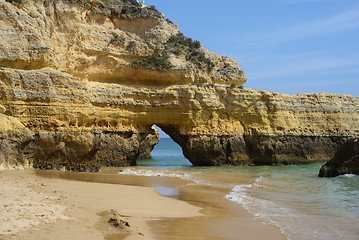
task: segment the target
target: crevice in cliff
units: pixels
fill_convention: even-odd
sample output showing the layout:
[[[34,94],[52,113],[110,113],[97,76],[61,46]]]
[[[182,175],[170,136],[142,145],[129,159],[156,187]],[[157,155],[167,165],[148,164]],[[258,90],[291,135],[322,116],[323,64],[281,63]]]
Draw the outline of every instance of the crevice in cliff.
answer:
[[[28,62],[20,60],[15,60],[17,61],[0,61],[0,68],[21,69],[19,70],[36,70],[41,69],[46,67],[46,63],[42,61],[36,61]]]

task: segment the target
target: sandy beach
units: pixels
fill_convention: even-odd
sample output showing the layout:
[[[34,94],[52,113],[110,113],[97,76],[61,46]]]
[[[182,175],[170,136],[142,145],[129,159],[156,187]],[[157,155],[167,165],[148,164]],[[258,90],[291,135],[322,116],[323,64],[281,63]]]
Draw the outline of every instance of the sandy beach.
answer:
[[[0,174],[0,239],[118,239],[282,239],[286,238],[278,229],[270,225],[266,225],[254,220],[253,216],[235,204],[228,202],[223,206],[224,201],[210,191],[193,187],[185,187],[188,181],[172,178],[124,176],[96,173],[74,173],[58,171],[12,170],[2,170]],[[156,188],[148,186],[157,186],[158,190],[166,196],[166,192],[177,191],[175,198],[162,196],[156,192]]]

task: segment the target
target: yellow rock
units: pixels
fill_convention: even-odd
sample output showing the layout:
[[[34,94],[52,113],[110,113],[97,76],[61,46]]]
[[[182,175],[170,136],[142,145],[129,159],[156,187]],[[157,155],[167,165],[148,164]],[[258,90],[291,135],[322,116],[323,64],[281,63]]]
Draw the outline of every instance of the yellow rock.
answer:
[[[4,114],[6,112],[6,108],[2,105],[0,103],[0,114]]]
[[[27,128],[35,132],[60,132],[62,137],[66,132],[88,134],[85,138],[89,143],[88,152],[82,156],[89,154],[95,146],[90,143],[97,133],[116,133],[124,139],[118,142],[123,145],[129,138],[128,150],[145,145],[147,149],[157,143],[153,124],[158,125],[182,146],[185,156],[197,165],[246,164],[299,163],[322,161],[331,157],[337,147],[349,136],[359,136],[359,99],[353,96],[327,93],[289,95],[230,86],[220,86],[208,84],[176,85],[165,87],[151,85],[146,87],[84,81],[72,75],[56,70],[17,70],[4,68],[0,70],[1,82],[0,92],[4,94],[0,102],[9,106],[9,114],[20,121]],[[61,142],[55,143],[53,149],[63,149]],[[80,141],[79,138],[71,135],[71,141]],[[141,144],[146,139],[151,139],[151,144]],[[135,144],[134,137],[140,142]],[[136,159],[132,159],[128,164],[133,163]],[[142,149],[143,154],[149,150]]]
[[[0,131],[3,130],[23,129],[25,128],[23,124],[17,119],[13,117],[4,115],[5,114],[0,114]]]
[[[318,162],[330,159],[338,147],[349,137],[359,137],[359,99],[353,96],[327,93],[289,95],[250,89],[240,87],[246,80],[244,73],[234,60],[210,52],[200,47],[191,47],[184,45],[179,49],[168,49],[167,40],[178,33],[177,25],[164,20],[160,13],[152,12],[144,7],[133,13],[124,14],[100,1],[92,2],[81,1],[74,3],[67,1],[27,1],[19,6],[0,0],[0,65],[8,66],[0,68],[0,165],[32,166],[43,169],[58,169],[63,168],[76,171],[96,171],[102,166],[123,166],[136,164],[136,159],[149,156],[150,152],[158,141],[158,132],[153,128],[153,124],[158,125],[182,147],[184,155],[195,165],[217,165],[288,164]],[[159,67],[151,64],[146,56],[158,57],[155,52],[165,58]],[[191,59],[192,54],[203,60]]]
[[[65,71],[87,80],[111,83],[155,85],[187,84],[193,82],[242,85],[247,79],[242,71],[234,60],[202,49],[199,50],[216,65],[211,71],[199,68],[190,61],[186,61],[183,55],[179,56],[170,53],[169,60],[174,67],[166,71],[158,71],[141,68],[132,64],[134,60],[139,60],[156,52],[163,52],[165,48],[165,42],[173,35],[178,33],[178,26],[168,22],[161,17],[138,17],[134,18],[124,17],[100,4],[100,1],[89,4],[73,3],[66,1],[57,0],[49,2],[45,1],[27,1],[19,5],[14,5],[4,0],[0,0],[0,10],[1,14],[0,23],[0,65],[23,69],[31,69],[50,68]]]

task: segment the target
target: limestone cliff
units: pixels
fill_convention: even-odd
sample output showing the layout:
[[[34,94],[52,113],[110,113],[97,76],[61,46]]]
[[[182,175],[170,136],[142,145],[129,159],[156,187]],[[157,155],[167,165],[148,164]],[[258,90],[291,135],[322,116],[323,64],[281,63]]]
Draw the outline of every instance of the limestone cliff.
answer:
[[[97,1],[87,0],[37,0],[19,1],[24,3],[14,4],[0,0],[0,65],[29,70],[33,69],[50,68],[65,71],[86,80],[110,83],[154,85],[188,84],[193,82],[242,85],[247,80],[242,71],[234,60],[207,51],[190,39],[183,37],[174,38],[179,33],[177,25],[165,20],[162,15],[154,8],[149,8],[140,4],[136,1],[110,0]],[[153,60],[147,68],[140,67],[146,62],[140,61],[152,55],[166,57],[157,64]],[[216,66],[209,72],[208,67],[212,68],[211,64]],[[135,59],[139,64],[133,64]],[[166,67],[166,71],[161,70]]]
[[[246,77],[235,61],[203,49],[200,44],[178,33],[177,26],[167,20],[152,7],[148,8],[133,1],[29,1],[19,4],[15,4],[0,0],[0,64],[7,66],[0,69],[0,162],[4,167],[21,166],[31,166],[48,169],[64,167],[75,171],[96,170],[102,166],[123,166],[136,164],[136,159],[150,156],[150,152],[158,141],[158,133],[152,126],[156,124],[172,137],[182,148],[185,156],[195,165],[216,165],[231,164],[235,165],[308,163],[329,160],[345,139],[359,134],[359,99],[353,96],[323,93],[290,95],[242,88]]]

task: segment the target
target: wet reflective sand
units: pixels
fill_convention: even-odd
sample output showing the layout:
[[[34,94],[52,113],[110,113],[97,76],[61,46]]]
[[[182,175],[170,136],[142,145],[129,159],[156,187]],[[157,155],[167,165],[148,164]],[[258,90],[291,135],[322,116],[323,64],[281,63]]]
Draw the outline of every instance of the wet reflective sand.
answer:
[[[156,239],[166,239],[181,240],[186,239],[190,240],[203,239],[244,239],[248,240],[253,239],[285,239],[285,236],[275,227],[271,225],[265,225],[253,219],[255,218],[239,205],[228,200],[223,197],[228,189],[219,188],[214,186],[199,185],[195,185],[190,181],[170,177],[119,175],[119,168],[106,168],[97,173],[77,173],[62,171],[36,171],[37,175],[43,177],[64,179],[87,182],[141,186],[147,186],[156,187],[158,193],[168,197],[175,198],[189,203],[202,209],[203,216],[197,217],[166,219],[150,221],[148,223]]]

